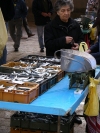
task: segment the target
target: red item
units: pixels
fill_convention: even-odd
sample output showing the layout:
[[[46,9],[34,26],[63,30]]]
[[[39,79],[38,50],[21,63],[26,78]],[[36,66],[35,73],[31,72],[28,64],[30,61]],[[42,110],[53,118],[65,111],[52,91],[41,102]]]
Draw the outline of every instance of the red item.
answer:
[[[86,118],[87,126],[88,133],[100,133],[100,114],[97,116],[89,116],[91,117],[87,116]]]

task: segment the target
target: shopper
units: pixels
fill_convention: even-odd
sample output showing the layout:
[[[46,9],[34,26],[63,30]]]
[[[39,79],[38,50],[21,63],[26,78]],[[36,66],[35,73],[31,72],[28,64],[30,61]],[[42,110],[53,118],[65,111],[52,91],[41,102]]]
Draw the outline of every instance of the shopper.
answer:
[[[7,26],[7,22],[11,20],[14,16],[15,13],[14,8],[13,1],[11,0],[0,0],[0,6],[5,22]],[[0,58],[0,65],[7,63],[6,62],[7,56],[7,52],[6,45],[3,50],[3,53],[1,57]]]
[[[44,39],[43,41],[44,27],[45,25],[50,22],[51,17],[53,9],[51,0],[33,0],[32,7],[32,11],[34,15],[35,23],[37,27],[37,28],[38,39],[40,47],[40,52],[44,52]]]
[[[27,13],[27,8],[25,2],[22,0],[13,0],[15,12],[14,18],[8,22],[9,24],[9,30],[12,40],[13,38],[14,44],[14,51],[17,52],[18,52],[18,49],[20,45],[20,41],[22,36],[22,29],[23,19],[26,17]]]

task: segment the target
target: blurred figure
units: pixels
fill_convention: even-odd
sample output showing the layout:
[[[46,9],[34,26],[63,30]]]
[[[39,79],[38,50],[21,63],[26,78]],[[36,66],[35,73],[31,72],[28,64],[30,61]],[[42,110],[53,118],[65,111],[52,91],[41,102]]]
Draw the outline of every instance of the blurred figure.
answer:
[[[53,9],[51,0],[33,0],[32,7],[32,12],[34,15],[35,23],[37,27],[38,40],[39,42],[40,48],[40,52],[44,52],[44,42],[43,38],[44,28],[45,25],[50,22],[50,20],[52,13]]]
[[[14,5],[12,0],[0,0],[0,7],[3,14],[3,16],[7,27],[7,22],[11,20],[14,16],[15,14]],[[7,52],[6,45],[3,51],[3,53],[0,59],[0,65],[1,65],[6,63],[7,53]]]
[[[26,17],[27,13],[27,8],[25,2],[22,0],[13,0],[15,12],[15,14],[13,18],[13,19],[8,22],[9,26],[9,31],[12,38],[14,42],[14,48],[15,50],[13,51],[18,52],[18,49],[20,45],[20,41],[22,36],[22,29],[23,19]]]
[[[23,18],[23,27],[24,27],[26,32],[29,38],[30,37],[36,35],[34,34],[33,34],[28,25],[27,18]]]
[[[100,66],[100,8],[99,8],[97,13],[97,17],[93,25],[93,29],[95,27],[97,27],[98,31],[97,29],[98,35],[98,41],[87,50],[87,52],[91,54],[93,57],[94,55],[94,57],[96,60],[97,64],[99,64]]]
[[[96,16],[99,5],[99,1],[97,0],[88,0],[86,9],[86,13],[87,15],[91,15],[91,19],[94,20]]]
[[[24,19],[23,17],[23,27],[24,27],[26,32],[29,38],[30,37],[36,35],[34,34],[33,34],[28,25],[27,18],[26,16]],[[28,11],[28,7],[27,5],[27,9]],[[24,0],[24,1],[25,1],[26,0]]]
[[[96,12],[97,14],[98,7],[98,3],[99,5],[98,0],[88,0],[86,9],[86,13],[88,13],[90,11]]]

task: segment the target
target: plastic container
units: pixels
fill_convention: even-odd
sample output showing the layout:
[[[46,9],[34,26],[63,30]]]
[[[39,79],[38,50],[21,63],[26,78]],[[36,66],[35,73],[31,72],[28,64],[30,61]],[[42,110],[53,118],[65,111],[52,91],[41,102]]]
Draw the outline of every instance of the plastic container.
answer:
[[[22,116],[16,113],[12,115],[10,119],[10,127],[14,129],[15,131],[15,127],[16,128],[20,129]]]
[[[29,103],[34,100],[34,99],[38,97],[39,93],[39,84],[35,83],[26,82],[21,85],[16,85],[17,89],[18,90],[14,90],[14,87],[12,90],[4,91],[7,90],[3,88],[1,89],[0,90],[0,100],[3,101],[14,102],[25,103]],[[15,85],[14,83],[10,83],[5,81],[0,81],[0,85],[4,85],[6,89],[7,88],[10,86],[14,86]],[[26,90],[23,89],[26,88]],[[28,87],[28,91],[27,89]]]
[[[38,84],[40,84],[39,87],[39,95],[40,95],[47,91],[48,89],[48,80],[49,79],[45,80],[42,82]]]
[[[45,131],[49,131],[50,130],[50,126],[49,123],[40,122],[34,121],[34,119],[30,121],[30,129],[38,130]]]
[[[30,62],[35,61],[44,62],[48,62],[53,63],[60,64],[59,60],[56,59],[52,56],[45,56],[33,55],[29,55],[25,57],[18,60],[21,61],[19,60],[25,61],[29,61]]]
[[[10,128],[10,133],[21,133],[21,129],[19,128]]]
[[[9,62],[0,66],[3,66],[1,67],[14,68],[16,71],[16,69],[23,70],[28,67],[28,64],[19,62]],[[29,67],[34,68],[35,66],[35,64],[33,64]]]
[[[13,71],[18,72],[22,72],[22,70],[15,69],[7,67],[0,66],[0,72],[3,73],[8,73],[9,74],[13,72]]]
[[[43,133],[39,130],[30,130],[30,132],[28,133]]]
[[[64,117],[65,120],[67,118],[66,122],[63,123],[62,124],[60,124],[60,130],[61,130],[61,132],[66,132],[66,133],[69,133],[73,131],[72,129],[73,129],[73,126],[74,126],[74,117],[75,117],[75,114],[72,115],[71,116],[66,116]],[[50,123],[50,132],[56,132],[57,131],[57,123]],[[68,118],[67,117],[68,117]]]
[[[3,88],[0,88],[0,100],[3,101],[13,102],[14,94],[13,96],[14,91],[13,90],[9,91],[8,89],[8,93],[6,89],[11,86],[12,86],[16,85],[14,83],[10,83],[7,81],[5,81],[1,80],[0,83],[0,87],[2,85],[6,88],[1,87]]]
[[[16,86],[20,88],[20,87],[24,87],[28,88],[27,87],[31,89],[27,91],[21,90],[15,90],[14,93],[14,102],[26,103],[30,103],[31,102],[36,98],[38,97],[39,93],[39,85],[40,84],[27,82],[21,85]]]
[[[19,133],[30,133],[30,130],[28,129],[21,129],[21,132]]]
[[[56,75],[52,77],[48,80],[48,87],[49,89],[57,83],[57,75]]]
[[[61,71],[58,72],[57,77],[57,82],[58,82],[65,76],[65,72],[61,70]]]
[[[22,118],[21,120],[21,124],[20,128],[25,129],[29,129],[30,121],[30,119],[28,118]]]

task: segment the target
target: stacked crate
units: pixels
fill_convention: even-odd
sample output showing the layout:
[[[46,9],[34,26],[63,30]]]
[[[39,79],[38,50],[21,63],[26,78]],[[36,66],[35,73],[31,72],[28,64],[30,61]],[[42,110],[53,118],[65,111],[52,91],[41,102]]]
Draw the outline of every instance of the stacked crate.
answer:
[[[57,131],[57,116],[49,115],[37,114],[31,113],[27,113],[23,112],[19,113],[18,112],[16,113],[15,114],[11,116],[10,125],[11,129],[10,133],[44,133],[42,132],[49,133],[56,133]],[[65,116],[61,117],[60,131],[63,133],[74,133],[73,128],[74,124],[74,120],[75,114],[69,116]]]
[[[20,73],[25,70],[25,67],[27,67],[29,63],[32,65],[31,63],[34,62],[38,62],[38,65],[34,64],[33,64],[33,68],[30,69],[35,69],[39,67],[39,65],[43,63],[48,62],[55,65],[49,66],[47,67],[49,68],[54,68],[52,69],[57,70],[59,71],[55,74],[54,74],[49,78],[45,79],[42,81],[38,82],[39,85],[37,94],[33,97],[35,98],[31,98],[31,100],[27,100],[28,98],[30,99],[30,95],[26,97],[26,92],[23,92],[23,96],[22,94],[23,99],[21,100],[16,100],[19,99],[20,99],[21,96],[19,95],[17,90],[15,91],[10,91],[5,93],[4,90],[5,89],[0,89],[0,100],[12,102],[30,103],[33,100],[37,97],[39,96],[37,95],[41,95],[49,89],[58,82],[65,76],[65,72],[61,70],[62,69],[55,66],[58,64],[60,64],[60,62],[56,62],[55,63],[54,58],[44,56],[30,55],[28,56],[23,58],[18,61],[12,62],[8,62],[8,63],[1,66],[0,68],[0,72],[1,72],[0,74],[8,73],[10,74],[11,73],[14,71]],[[26,63],[22,62],[24,61],[28,61]],[[33,83],[36,81],[29,81]],[[5,95],[7,95],[6,99],[5,100]],[[35,91],[37,90],[34,90],[35,94],[36,93]],[[23,100],[25,98],[26,99],[25,101]],[[11,96],[11,97],[8,96],[12,95]],[[21,65],[21,70],[20,68]],[[28,94],[30,94],[29,92]],[[8,101],[7,99],[8,97]],[[44,60],[45,59],[47,60]],[[26,86],[27,88],[27,85]]]

